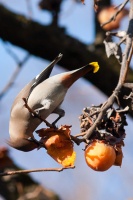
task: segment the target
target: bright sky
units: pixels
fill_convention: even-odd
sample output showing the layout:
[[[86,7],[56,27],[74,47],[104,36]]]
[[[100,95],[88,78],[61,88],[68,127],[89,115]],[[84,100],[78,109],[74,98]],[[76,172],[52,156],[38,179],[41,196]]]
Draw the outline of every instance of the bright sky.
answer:
[[[125,146],[123,149],[124,157],[122,167],[111,167],[108,171],[100,173],[101,172],[96,172],[88,168],[84,159],[83,144],[78,148],[75,144],[75,149],[77,153],[76,169],[72,170],[67,170],[60,173],[53,172],[45,173],[32,173],[31,176],[45,186],[53,190],[59,194],[63,200],[108,200],[114,200],[118,199],[123,200],[129,200],[133,195],[132,184],[133,176],[132,172],[133,166],[133,157],[132,159],[133,152],[132,143],[133,141],[131,137],[132,120],[128,117],[128,122],[129,126],[126,129],[127,136],[125,140]],[[62,107],[66,110],[66,116],[59,121],[58,125],[65,124],[72,125],[72,134],[80,133],[78,116],[81,114],[83,108],[92,104],[97,105],[105,101],[107,97],[91,84],[80,78],[72,87],[68,92]],[[92,1],[88,1],[85,6],[81,5],[77,5],[71,0],[67,0],[63,6],[64,10],[61,14],[60,22],[61,26],[67,26],[67,32],[87,43],[92,42],[94,34],[92,20],[93,16],[92,11]],[[11,89],[8,93],[2,100],[0,106],[0,120],[1,140],[0,144],[5,145],[5,139],[9,138],[8,131],[8,125],[11,105],[16,95],[26,83],[30,81],[35,76],[44,68],[46,67],[49,62],[33,56],[31,56],[27,63],[26,63]],[[49,167],[59,167],[59,165],[47,155],[44,149],[37,151],[35,150],[28,153],[20,152],[10,147],[10,153],[12,157],[18,165],[26,169]],[[0,88],[1,90],[8,80],[13,69],[15,71],[15,64],[11,57],[6,53],[1,41],[0,44],[0,49],[2,61],[1,64],[2,72],[0,80]],[[3,2],[17,11],[21,11],[22,7],[26,15],[27,12],[26,1],[8,0],[3,0]],[[51,19],[48,13],[45,14],[37,9],[37,0],[33,0],[33,17],[36,21],[41,19],[42,24],[44,18]],[[13,48],[15,52],[19,55],[20,59],[27,53],[19,48]],[[54,69],[52,74],[56,74],[66,70],[57,66]],[[53,121],[50,116],[50,121]]]

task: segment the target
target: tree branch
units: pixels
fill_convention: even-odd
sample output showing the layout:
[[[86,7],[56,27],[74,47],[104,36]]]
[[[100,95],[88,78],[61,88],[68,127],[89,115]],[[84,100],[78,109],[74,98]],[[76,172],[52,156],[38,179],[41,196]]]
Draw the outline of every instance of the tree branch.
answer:
[[[56,168],[44,168],[38,169],[24,170],[11,171],[0,173],[0,176],[14,175],[18,174],[22,174],[34,172],[42,172],[46,171],[44,172],[53,171],[60,172],[67,169],[73,169],[76,167],[74,166],[70,166],[70,167]]]
[[[101,108],[101,109],[97,118],[90,128],[86,132],[86,134],[82,137],[81,142],[84,141],[90,142],[88,140],[94,131],[95,131],[99,124],[101,124],[101,123],[104,118],[104,116],[108,109],[113,106],[113,105],[115,101],[116,97],[118,97],[120,92],[121,92],[122,87],[123,87],[126,80],[128,70],[132,55],[132,51],[133,33],[133,1],[131,0],[130,3],[131,3],[129,19],[129,24],[126,37],[126,44],[125,49],[123,53],[123,57],[120,72],[120,74],[117,86],[115,88],[114,92],[112,94],[103,105]]]

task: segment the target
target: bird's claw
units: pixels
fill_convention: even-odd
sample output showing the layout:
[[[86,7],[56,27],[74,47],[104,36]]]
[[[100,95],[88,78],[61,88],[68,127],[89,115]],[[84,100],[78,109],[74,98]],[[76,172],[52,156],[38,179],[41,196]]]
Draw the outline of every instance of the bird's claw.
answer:
[[[39,110],[33,110],[35,111],[30,114],[34,117],[38,117],[39,115]]]
[[[35,110],[33,111],[37,114],[35,115],[39,115],[39,110],[35,109],[37,110]]]

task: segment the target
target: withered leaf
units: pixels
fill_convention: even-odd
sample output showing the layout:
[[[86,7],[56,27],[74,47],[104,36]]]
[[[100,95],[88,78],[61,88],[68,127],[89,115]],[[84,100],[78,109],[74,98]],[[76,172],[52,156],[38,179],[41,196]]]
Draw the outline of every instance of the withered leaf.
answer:
[[[114,165],[117,166],[121,166],[122,164],[123,154],[121,146],[122,145],[118,145],[116,148],[116,159]]]
[[[116,112],[116,116],[114,117],[112,117],[114,116],[110,117],[111,120],[115,122],[119,122],[121,119],[120,114]]]
[[[122,51],[120,46],[111,40],[109,41],[105,39],[103,43],[104,43],[105,47],[105,50],[108,58],[109,57],[112,55],[114,55],[119,62],[120,64],[122,61]]]
[[[36,131],[41,138],[41,140],[40,140],[43,144],[46,149],[47,149],[47,153],[56,161],[64,166],[64,167],[73,166],[75,161],[76,155],[76,154],[73,148],[73,143],[71,140],[70,134],[71,132],[70,128],[71,126],[64,125],[57,129],[51,128],[43,129],[39,129],[41,130]]]

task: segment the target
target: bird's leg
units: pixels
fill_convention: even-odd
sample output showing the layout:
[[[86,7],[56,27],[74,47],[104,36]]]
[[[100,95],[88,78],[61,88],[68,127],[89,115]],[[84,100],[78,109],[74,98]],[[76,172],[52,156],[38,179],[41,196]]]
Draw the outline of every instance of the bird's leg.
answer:
[[[57,108],[52,112],[58,114],[59,116],[57,118],[51,125],[53,128],[56,128],[56,124],[58,120],[59,122],[59,119],[63,117],[65,115],[65,111],[62,109],[58,107],[59,108]],[[37,115],[39,115],[39,111],[44,110],[42,109],[46,109],[46,105],[44,106],[43,106],[39,108],[34,110],[34,113],[35,111]]]
[[[42,110],[49,110],[51,105],[51,100],[47,99],[46,99],[42,100],[42,102],[40,103],[40,107],[37,108],[33,111],[37,113],[35,114],[40,114],[38,113]]]
[[[22,98],[25,103],[24,107],[25,105],[25,109],[26,107],[30,113],[35,117],[36,117],[46,124],[48,127],[53,128],[53,125],[51,124],[46,120],[42,118],[39,114],[39,110],[32,110],[28,105],[26,98]],[[42,107],[41,106],[41,108],[42,108]],[[40,108],[40,110],[41,110],[41,109]],[[38,113],[38,114],[37,115],[37,113]]]
[[[46,109],[46,107],[44,106],[41,107],[34,110],[34,112],[38,115],[40,114],[38,113],[42,110]]]
[[[41,117],[48,127],[49,126],[51,128],[57,128],[55,125],[55,124],[61,117],[54,123],[50,124],[47,120],[43,119],[39,114],[40,111],[47,108],[45,107],[47,106],[43,106],[39,108],[34,110],[34,114],[35,112],[38,117],[39,115],[39,119]]]
[[[62,109],[58,107],[52,112],[58,114],[59,115],[56,120],[51,124],[55,127],[57,127],[54,125],[58,122],[56,121],[60,121],[58,120],[63,117],[65,115],[65,111]]]

